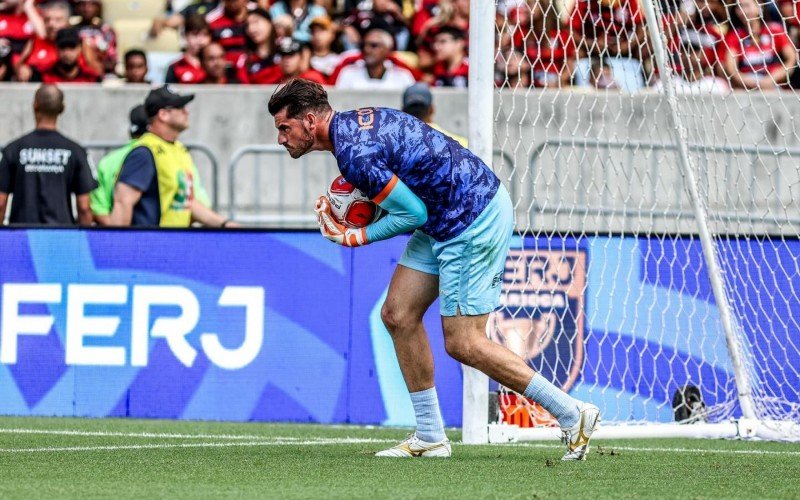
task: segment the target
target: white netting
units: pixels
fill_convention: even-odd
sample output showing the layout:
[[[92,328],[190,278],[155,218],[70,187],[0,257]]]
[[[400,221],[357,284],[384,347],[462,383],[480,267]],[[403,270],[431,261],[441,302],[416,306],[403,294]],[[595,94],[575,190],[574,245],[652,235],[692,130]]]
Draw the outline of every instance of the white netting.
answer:
[[[505,284],[506,307],[496,317],[495,338],[529,358],[532,366],[582,398],[601,405],[606,422],[673,422],[673,396],[690,385],[700,389],[710,422],[743,415],[719,303],[713,292],[684,168],[692,169],[716,249],[724,292],[731,306],[732,328],[752,393],[756,418],[800,422],[800,139],[794,118],[800,109],[793,73],[797,64],[797,24],[793,2],[763,3],[747,0],[726,5],[720,0],[565,0],[507,0],[497,4],[495,147],[498,173],[511,189],[521,236],[509,260]],[[659,68],[645,13],[644,1],[654,1],[659,36],[666,50],[665,67]],[[688,162],[677,149],[673,113],[684,133]]]

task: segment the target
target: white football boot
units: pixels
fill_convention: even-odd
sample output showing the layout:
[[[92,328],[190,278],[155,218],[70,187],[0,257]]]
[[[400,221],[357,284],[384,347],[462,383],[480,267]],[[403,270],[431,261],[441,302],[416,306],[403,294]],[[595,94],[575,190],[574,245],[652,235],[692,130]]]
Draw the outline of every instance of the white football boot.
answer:
[[[439,442],[431,443],[423,441],[417,437],[415,433],[411,433],[404,441],[393,447],[376,453],[376,457],[414,458],[419,457],[437,457],[446,458],[451,456],[451,445],[448,439],[446,438]]]
[[[562,461],[585,460],[592,434],[597,429],[600,418],[600,412],[598,407],[589,403],[582,403],[579,408],[580,417],[577,423],[570,428],[562,428],[562,443],[566,444],[567,448],[567,453],[562,457]]]

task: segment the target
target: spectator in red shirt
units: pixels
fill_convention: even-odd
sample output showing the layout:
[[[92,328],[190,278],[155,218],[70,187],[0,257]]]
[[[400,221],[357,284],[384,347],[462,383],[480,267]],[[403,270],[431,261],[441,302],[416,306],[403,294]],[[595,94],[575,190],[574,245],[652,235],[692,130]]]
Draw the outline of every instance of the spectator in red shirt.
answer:
[[[102,15],[102,2],[98,0],[76,0],[75,9],[80,18],[76,25],[83,40],[87,40],[89,44],[97,53],[96,59],[100,62],[102,71],[106,74],[113,74],[118,61],[116,34],[110,25],[103,22]]]
[[[220,43],[216,42],[212,42],[203,49],[200,56],[202,67],[206,75],[203,84],[227,84],[240,83],[233,74],[233,69],[227,63],[224,50]]]
[[[238,80],[245,84],[275,84],[280,82],[282,74],[278,62],[278,58],[275,51],[275,37],[270,15],[266,10],[258,8],[253,10],[248,14],[246,31],[247,43],[247,52],[241,55],[236,64],[236,72]]]
[[[165,83],[197,84],[204,82],[206,75],[201,66],[199,55],[203,48],[211,43],[211,31],[203,16],[196,14],[186,18],[184,30],[185,48],[183,57],[169,66],[165,78]]]
[[[44,37],[45,33],[44,22],[36,9],[34,0],[6,0],[0,3],[0,40],[5,39],[14,57],[19,56],[27,43],[35,36]]]
[[[649,56],[647,50],[644,14],[639,5],[639,0],[577,0],[570,20],[570,24],[576,48],[580,53],[575,76],[577,85],[588,85],[591,66],[591,58],[604,58],[614,74],[614,79],[623,91],[631,92],[644,88],[644,78],[640,61]]]
[[[324,75],[317,71],[306,67],[304,61],[303,48],[300,43],[293,39],[283,38],[278,45],[278,53],[280,57],[281,83],[285,83],[292,79],[299,78],[309,80],[324,85],[328,83]]]
[[[522,44],[522,50],[526,53],[532,66],[533,76],[533,86],[542,88],[566,86],[570,85],[574,69],[575,51],[574,41],[569,31],[560,29],[558,15],[554,5],[548,0],[539,0],[530,5],[530,31]]]
[[[235,65],[238,59],[246,51],[246,24],[248,12],[248,0],[223,0],[219,6],[207,14],[206,18],[212,33],[212,39],[220,44],[225,52],[225,56],[230,65]]]
[[[754,0],[740,0],[735,8],[736,20],[740,27],[727,34],[726,43],[731,51],[736,64],[736,68],[732,80],[735,86],[746,89],[772,89],[786,83],[790,72],[797,64],[797,52],[785,31],[782,24],[764,21],[760,5]]]
[[[696,0],[691,3],[685,4],[676,15],[666,15],[663,23],[669,42],[668,50],[673,56],[676,71],[681,75],[685,76],[681,56],[687,52],[686,40],[690,42],[693,55],[698,47],[702,48],[702,62],[711,69],[715,75],[727,79],[733,75],[735,63],[724,39],[723,30],[730,29],[727,25],[727,12],[721,0]]]
[[[432,74],[432,85],[439,87],[451,87],[466,88],[468,84],[468,62],[465,56],[465,35],[460,29],[450,26],[446,26],[441,28],[435,36],[433,45],[436,64],[434,66]]]
[[[14,63],[17,80],[25,82],[30,81],[36,72],[36,79],[41,79],[41,74],[55,64],[58,58],[58,53],[55,41],[57,33],[62,29],[69,27],[70,7],[65,1],[54,1],[44,5],[42,12],[45,28],[45,37],[36,37],[28,42],[18,60]]]
[[[124,79],[126,83],[150,83],[146,78],[148,71],[148,66],[146,53],[139,49],[131,49],[126,52],[124,56],[124,64],[125,70]]]
[[[58,51],[58,61],[42,75],[42,81],[47,84],[64,83],[96,83],[101,80],[101,76],[90,68],[86,63],[82,53],[82,46],[79,34],[74,28],[67,28],[59,31],[56,37],[56,44]]]
[[[438,4],[430,4],[425,8],[421,9],[414,21],[417,50],[419,58],[418,67],[424,71],[430,71],[435,63],[433,52],[433,40],[437,32],[444,26],[452,26],[462,30],[466,35],[469,31],[469,0],[440,0]]]

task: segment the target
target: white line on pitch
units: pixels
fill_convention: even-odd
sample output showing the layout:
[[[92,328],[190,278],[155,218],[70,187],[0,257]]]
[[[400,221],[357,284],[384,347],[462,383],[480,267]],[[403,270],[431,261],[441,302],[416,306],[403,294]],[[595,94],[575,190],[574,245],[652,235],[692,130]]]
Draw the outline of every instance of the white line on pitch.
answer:
[[[763,450],[743,449],[714,449],[692,448],[668,448],[646,447],[617,446],[610,444],[603,448],[609,452],[612,450],[619,451],[644,452],[659,452],[682,453],[703,453],[726,454],[760,455],[800,456],[800,451]],[[510,443],[510,446],[537,448],[560,448],[564,446],[552,444],[516,443]],[[589,452],[592,454],[597,454],[596,447]]]
[[[236,447],[283,446],[305,446],[351,444],[370,444],[391,442],[389,440],[377,439],[344,438],[338,439],[294,440],[285,441],[281,440],[268,441],[264,440],[238,442],[214,442],[192,443],[152,444],[128,445],[101,445],[54,447],[20,448],[0,448],[0,453],[22,453],[45,452],[90,451],[108,451],[154,449],[185,448],[211,448]]]
[[[285,441],[294,440],[300,440],[301,438],[286,437],[277,438],[269,436],[231,434],[190,434],[168,433],[132,432],[92,431],[85,431],[65,429],[37,429],[15,428],[0,428],[0,434],[28,434],[51,435],[74,436],[117,437],[152,438],[177,439],[214,439],[237,440],[281,439]]]

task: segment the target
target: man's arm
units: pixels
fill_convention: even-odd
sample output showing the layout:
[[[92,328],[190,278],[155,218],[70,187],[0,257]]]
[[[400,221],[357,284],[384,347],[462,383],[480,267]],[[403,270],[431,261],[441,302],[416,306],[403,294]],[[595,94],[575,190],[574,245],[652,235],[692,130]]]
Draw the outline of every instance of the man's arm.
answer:
[[[231,227],[240,227],[237,223],[229,221],[229,220],[199,202],[196,198],[191,205],[191,214],[193,222],[197,222],[209,227],[224,227],[228,228]]]
[[[76,195],[79,224],[83,226],[91,226],[93,221],[93,215],[90,206],[89,194]]]
[[[3,223],[5,219],[5,214],[7,206],[8,194],[3,192],[0,192],[0,225],[3,225]]]
[[[113,191],[113,203],[109,223],[116,226],[129,226],[132,222],[134,208],[148,189],[156,181],[156,172],[155,161],[149,149],[143,145],[133,149],[126,157],[120,170],[118,178]]]
[[[383,209],[387,211],[387,215],[366,227],[366,238],[368,242],[384,240],[415,229],[425,224],[428,218],[427,209],[423,201],[418,197],[395,175],[389,183],[372,201],[377,204]]]
[[[122,182],[118,182],[115,186],[114,193],[114,202],[112,211],[109,220],[110,225],[117,226],[130,226],[132,221],[134,207],[138,203],[141,198],[143,193],[139,190]]]

